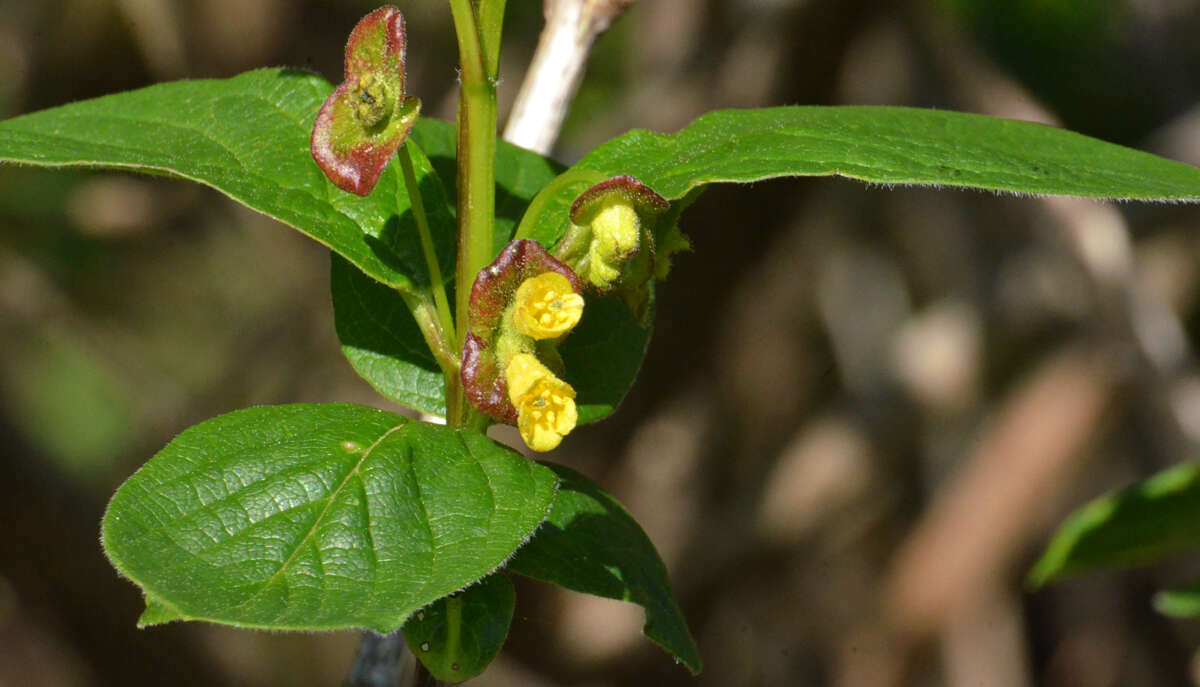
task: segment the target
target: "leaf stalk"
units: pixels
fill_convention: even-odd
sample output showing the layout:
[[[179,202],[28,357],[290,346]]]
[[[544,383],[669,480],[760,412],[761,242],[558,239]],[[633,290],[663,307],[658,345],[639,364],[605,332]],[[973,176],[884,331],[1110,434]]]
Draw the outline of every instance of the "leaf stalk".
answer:
[[[438,323],[442,332],[443,346],[449,341],[452,355],[457,356],[455,325],[450,310],[444,282],[434,246],[421,192],[415,174],[408,145],[406,144],[400,148],[398,156],[418,231],[419,237],[430,280],[430,289],[436,306]]]

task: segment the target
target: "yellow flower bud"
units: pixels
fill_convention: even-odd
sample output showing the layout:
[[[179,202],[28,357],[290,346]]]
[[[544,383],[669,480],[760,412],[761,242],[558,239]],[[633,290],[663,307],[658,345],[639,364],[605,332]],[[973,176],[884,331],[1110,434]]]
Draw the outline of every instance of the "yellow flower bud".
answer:
[[[592,226],[596,241],[602,253],[611,258],[625,258],[637,251],[639,246],[641,221],[633,205],[628,199],[618,195],[606,200],[602,208],[593,219]]]
[[[513,323],[517,332],[537,340],[556,338],[564,335],[576,326],[581,317],[584,305],[583,297],[574,291],[568,279],[560,273],[551,271],[526,280],[520,284],[516,293]]]
[[[557,447],[564,436],[574,429],[578,418],[574,399],[576,394],[572,387],[558,378],[533,355],[521,353],[512,357],[505,370],[509,398],[518,413],[518,428],[525,443],[534,451],[545,452]]]
[[[591,225],[594,238],[588,253],[589,263],[588,280],[599,288],[608,288],[620,275],[620,268],[640,247],[641,221],[632,202],[620,194],[615,194],[609,198],[604,199],[602,208],[596,213]]]

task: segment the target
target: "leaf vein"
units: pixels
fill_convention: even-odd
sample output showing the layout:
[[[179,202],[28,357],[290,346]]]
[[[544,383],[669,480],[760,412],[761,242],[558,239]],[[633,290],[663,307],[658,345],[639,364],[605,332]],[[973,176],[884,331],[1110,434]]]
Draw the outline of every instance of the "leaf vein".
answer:
[[[232,608],[239,609],[243,608],[257,598],[281,575],[285,573],[291,563],[299,552],[316,533],[337,498],[352,476],[357,475],[362,465],[370,456],[373,450],[385,439],[393,433],[408,427],[410,423],[403,423],[391,428],[385,432],[363,452],[362,456],[342,481],[326,498],[326,503],[323,509],[305,535],[275,573],[262,584],[261,588],[248,598]],[[318,560],[320,555],[318,546]]]

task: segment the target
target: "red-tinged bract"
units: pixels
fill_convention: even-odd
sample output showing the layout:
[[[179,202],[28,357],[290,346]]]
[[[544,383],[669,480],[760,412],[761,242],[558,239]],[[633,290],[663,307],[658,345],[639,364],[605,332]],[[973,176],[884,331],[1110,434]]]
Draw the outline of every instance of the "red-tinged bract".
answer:
[[[373,190],[386,166],[406,139],[419,113],[420,101],[405,94],[405,66],[406,34],[403,16],[396,7],[385,6],[365,16],[354,28],[347,43],[345,55],[345,80],[329,96],[318,113],[311,138],[311,152],[318,165],[338,188],[364,197]]]
[[[555,272],[564,276],[575,294],[583,294],[583,284],[571,269],[548,253],[537,241],[521,238],[510,243],[490,265],[479,272],[472,287],[468,317],[468,330],[462,354],[462,378],[464,391],[471,402],[478,410],[498,420],[512,424],[518,421],[517,410],[510,401],[503,369],[509,358],[521,348],[520,344],[510,344],[502,339],[529,339],[525,345],[536,345],[531,338],[506,332],[505,314],[509,314],[517,292],[522,283],[547,272]],[[552,353],[552,343],[546,342],[535,350],[543,355]]]

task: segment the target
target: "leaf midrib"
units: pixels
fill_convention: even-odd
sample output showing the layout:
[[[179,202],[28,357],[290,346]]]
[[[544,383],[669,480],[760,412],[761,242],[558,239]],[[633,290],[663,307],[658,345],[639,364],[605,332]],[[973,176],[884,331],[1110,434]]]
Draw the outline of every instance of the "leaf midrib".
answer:
[[[411,422],[405,422],[388,429],[367,448],[359,460],[338,485],[332,490],[326,498],[326,504],[307,532],[296,545],[287,559],[280,565],[279,569],[263,582],[260,588],[245,600],[230,609],[242,609],[256,599],[272,585],[281,575],[287,571],[288,567],[299,553],[320,528],[321,524],[339,495],[352,477],[358,474],[361,467],[379,444],[395,432],[410,427]],[[319,554],[316,558],[321,561]]]

